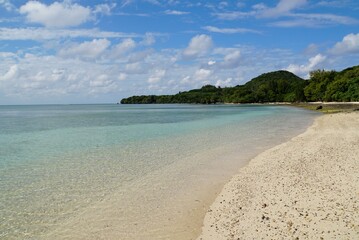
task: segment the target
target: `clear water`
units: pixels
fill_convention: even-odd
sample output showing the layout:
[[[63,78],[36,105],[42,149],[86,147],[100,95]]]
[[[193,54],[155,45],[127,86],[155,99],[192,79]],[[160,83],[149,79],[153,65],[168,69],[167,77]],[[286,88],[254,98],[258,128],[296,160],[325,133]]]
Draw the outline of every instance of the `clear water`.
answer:
[[[196,105],[46,105],[42,106],[0,106],[0,239],[37,239],[51,232],[95,204],[106,201],[112,194],[133,188],[138,196],[150,190],[140,188],[155,172],[158,179],[169,174],[170,168],[186,169],[173,174],[179,189],[186,189],[187,182],[180,180],[212,163],[221,149],[228,151],[236,150],[236,154],[246,156],[287,139],[303,131],[313,120],[315,113],[296,108],[275,106],[235,105],[214,105],[210,106]],[[135,204],[127,199],[118,197],[121,206]],[[167,194],[161,191],[161,197],[153,193],[153,198],[163,198]],[[196,155],[196,160],[188,161]],[[233,161],[225,164],[231,164],[237,166]]]

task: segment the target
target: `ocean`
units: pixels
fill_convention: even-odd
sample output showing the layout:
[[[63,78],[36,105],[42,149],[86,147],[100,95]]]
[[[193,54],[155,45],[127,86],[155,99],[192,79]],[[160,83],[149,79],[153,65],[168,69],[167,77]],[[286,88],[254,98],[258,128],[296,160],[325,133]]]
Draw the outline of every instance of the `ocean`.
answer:
[[[25,106],[0,106],[0,239],[189,239],[197,234],[207,208],[227,181],[256,154],[292,138],[305,130],[318,114],[307,110],[286,106],[264,105],[125,105],[106,104],[102,105],[47,105]]]

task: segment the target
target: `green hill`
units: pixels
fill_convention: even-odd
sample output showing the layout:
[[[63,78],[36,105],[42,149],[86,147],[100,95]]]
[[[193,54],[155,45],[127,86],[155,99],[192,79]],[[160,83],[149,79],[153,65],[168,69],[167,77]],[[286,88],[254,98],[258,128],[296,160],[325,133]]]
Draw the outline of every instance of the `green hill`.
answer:
[[[251,98],[251,102],[289,102],[302,101],[305,99],[303,89],[307,83],[303,79],[297,76],[290,72],[286,71],[277,71],[263,74],[255,78],[248,82],[244,86],[249,90],[249,94]]]
[[[310,72],[310,80],[305,80],[290,72],[282,70],[263,74],[251,80],[243,85],[238,85],[234,87],[221,88],[210,85],[203,86],[202,88],[179,93],[174,95],[150,95],[134,96],[120,100],[122,104],[136,104],[167,103],[194,103],[203,104],[226,103],[256,103],[279,102],[294,102],[317,101],[359,101],[359,66],[355,66],[344,70],[340,72],[320,70]]]

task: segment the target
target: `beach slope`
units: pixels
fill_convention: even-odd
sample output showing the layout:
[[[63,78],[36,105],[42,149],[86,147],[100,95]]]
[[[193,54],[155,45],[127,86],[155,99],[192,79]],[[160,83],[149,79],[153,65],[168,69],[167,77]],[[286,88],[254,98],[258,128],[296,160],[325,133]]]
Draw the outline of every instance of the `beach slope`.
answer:
[[[250,161],[246,167],[240,169],[239,173],[226,185],[208,211],[205,218],[201,236],[197,239],[304,239],[359,239],[359,113],[341,113],[318,117],[313,125],[304,133],[283,144],[266,151]]]

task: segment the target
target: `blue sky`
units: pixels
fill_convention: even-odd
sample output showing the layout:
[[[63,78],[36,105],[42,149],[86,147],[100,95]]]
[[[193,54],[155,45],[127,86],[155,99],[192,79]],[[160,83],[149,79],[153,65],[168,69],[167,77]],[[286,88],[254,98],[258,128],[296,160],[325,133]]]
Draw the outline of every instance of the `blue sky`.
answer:
[[[142,94],[171,94],[209,84],[225,87],[241,84],[262,73],[282,69],[288,70],[302,77],[308,77],[309,72],[316,69],[331,69],[338,70],[358,64],[359,56],[359,2],[355,0],[330,1],[288,0],[259,1],[251,0],[225,1],[135,0],[113,1],[109,0],[83,1],[36,1],[0,0],[0,104],[91,103],[105,103],[116,102],[123,97]]]

